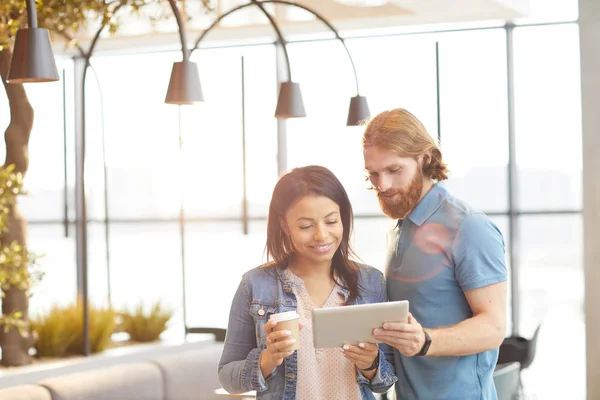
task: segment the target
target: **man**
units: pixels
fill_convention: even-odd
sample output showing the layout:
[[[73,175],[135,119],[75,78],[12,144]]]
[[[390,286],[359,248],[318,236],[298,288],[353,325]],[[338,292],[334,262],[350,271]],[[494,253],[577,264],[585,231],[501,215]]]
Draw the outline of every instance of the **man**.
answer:
[[[499,346],[505,336],[507,276],[503,237],[487,216],[454,197],[439,183],[447,178],[447,169],[439,149],[420,121],[406,110],[396,109],[380,113],[367,124],[363,137],[365,168],[384,214],[399,221],[388,238],[387,279],[389,300],[409,300],[411,312],[408,323],[386,323],[383,328],[374,330],[374,337],[393,347],[398,379],[396,390],[399,399],[437,400],[446,399],[495,400],[497,396],[493,382],[493,373],[497,360]]]

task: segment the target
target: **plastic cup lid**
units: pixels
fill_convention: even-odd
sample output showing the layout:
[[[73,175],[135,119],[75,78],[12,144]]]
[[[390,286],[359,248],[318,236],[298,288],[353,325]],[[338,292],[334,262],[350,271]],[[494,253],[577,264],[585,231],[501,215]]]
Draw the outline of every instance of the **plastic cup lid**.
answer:
[[[299,314],[295,311],[287,311],[289,312],[284,312],[270,315],[270,320],[273,320],[279,322],[287,321],[299,318]]]

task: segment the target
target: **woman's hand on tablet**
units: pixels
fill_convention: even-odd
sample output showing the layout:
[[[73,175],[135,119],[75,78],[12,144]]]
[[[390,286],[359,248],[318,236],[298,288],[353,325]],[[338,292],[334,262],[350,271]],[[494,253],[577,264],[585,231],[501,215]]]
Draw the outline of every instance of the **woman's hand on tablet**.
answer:
[[[264,328],[266,335],[266,348],[262,353],[259,361],[261,370],[265,378],[272,373],[277,366],[282,365],[283,359],[294,353],[294,351],[281,351],[285,348],[294,344],[296,340],[290,337],[292,332],[285,330],[273,331],[277,324],[276,320],[265,323]]]
[[[365,342],[357,345],[345,345],[340,348],[344,357],[356,365],[355,366],[361,370],[370,369],[377,358],[378,352],[378,346],[377,344]],[[377,368],[369,371],[363,371],[363,374],[370,379],[375,375]]]

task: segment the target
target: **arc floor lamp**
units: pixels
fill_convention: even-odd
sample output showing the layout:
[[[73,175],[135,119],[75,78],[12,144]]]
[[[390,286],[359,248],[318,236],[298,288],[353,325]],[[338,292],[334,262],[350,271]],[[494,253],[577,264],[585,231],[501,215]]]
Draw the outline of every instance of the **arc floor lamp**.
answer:
[[[302,9],[310,13],[330,29],[343,46],[347,54],[354,74],[356,89],[356,95],[351,98],[346,126],[359,125],[362,121],[370,117],[369,107],[366,97],[360,95],[358,77],[354,62],[346,43],[332,24],[316,11],[306,6],[286,0],[251,0],[247,3],[240,5],[221,15],[200,35],[191,51],[187,49],[185,33],[181,16],[175,0],[168,0],[177,19],[182,46],[183,60],[174,64],[165,103],[181,105],[203,100],[196,64],[189,61],[189,55],[196,50],[206,35],[216,27],[225,18],[243,9],[250,7],[257,7],[265,16],[273,28],[277,36],[277,41],[281,45],[285,59],[287,72],[287,81],[281,83],[275,114],[275,118],[286,119],[306,116],[303,100],[299,84],[292,81],[291,67],[286,47],[286,42],[277,23],[273,17],[265,8],[264,4],[278,4]]]
[[[176,0],[168,0],[177,22],[182,51],[182,61],[174,63],[165,100],[166,104],[184,105],[202,101],[203,97],[197,65],[189,59],[192,52],[196,50],[206,35],[226,17],[242,9],[253,6],[259,8],[273,27],[283,51],[286,61],[288,81],[281,83],[275,117],[282,119],[306,116],[299,84],[292,81],[291,69],[285,40],[277,23],[264,7],[264,4],[279,4],[304,9],[321,21],[332,31],[344,47],[349,58],[354,73],[357,95],[351,98],[347,122],[347,126],[354,126],[370,116],[369,108],[366,97],[360,95],[356,70],[353,60],[344,40],[333,26],[322,16],[315,11],[305,6],[285,0],[254,0],[234,8],[218,17],[198,38],[193,48],[189,50],[183,19]],[[76,197],[76,237],[78,284],[78,296],[82,301],[83,311],[84,355],[90,355],[88,296],[87,215],[85,193],[85,136],[86,127],[85,92],[87,72],[94,49],[106,24],[103,24],[95,34],[87,51],[77,45],[79,53],[85,62],[81,76],[78,99],[80,106],[79,120],[76,126]],[[186,328],[186,333],[191,333],[192,329]],[[113,13],[117,12],[121,6],[117,6]],[[27,1],[33,4],[34,0]],[[36,26],[30,22],[31,26]]]

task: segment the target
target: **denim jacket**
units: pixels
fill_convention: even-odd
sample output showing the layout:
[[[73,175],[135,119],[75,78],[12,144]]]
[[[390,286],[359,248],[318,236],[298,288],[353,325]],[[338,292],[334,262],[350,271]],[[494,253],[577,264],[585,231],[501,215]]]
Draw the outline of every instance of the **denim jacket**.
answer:
[[[244,275],[233,299],[223,352],[218,366],[219,380],[224,389],[231,393],[240,393],[253,390],[257,390],[257,398],[268,400],[294,400],[296,395],[297,373],[297,351],[291,355],[264,380],[259,365],[260,355],[266,347],[266,337],[264,326],[271,314],[296,310],[297,301],[292,289],[293,283],[285,277],[280,266],[273,264],[252,269]],[[390,348],[384,344],[379,344],[379,366],[376,374],[372,381],[367,380],[357,368],[357,382],[363,400],[374,399],[373,392],[384,393],[398,380],[394,373],[393,354]],[[382,273],[375,268],[360,265],[359,276],[359,295],[353,304],[387,302],[386,284]],[[349,294],[348,290],[342,288],[341,293],[347,301]]]

